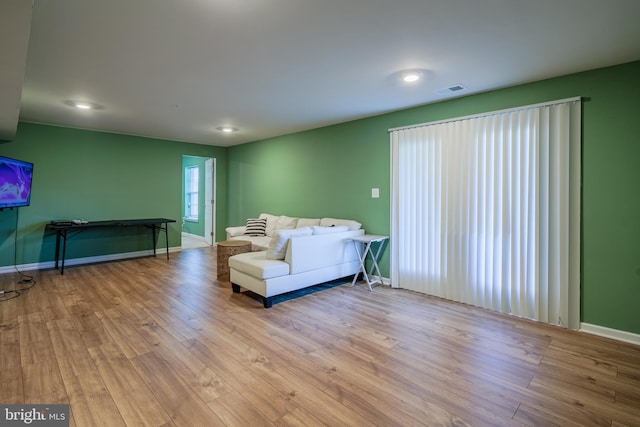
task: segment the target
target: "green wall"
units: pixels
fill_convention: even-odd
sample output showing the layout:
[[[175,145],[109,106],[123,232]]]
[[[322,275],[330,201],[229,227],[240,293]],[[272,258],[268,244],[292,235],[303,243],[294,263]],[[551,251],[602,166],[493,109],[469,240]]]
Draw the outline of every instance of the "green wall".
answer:
[[[637,131],[640,106],[635,96],[640,67],[640,62],[626,64],[464,97],[319,129],[287,135],[229,148],[229,224],[240,225],[248,217],[264,212],[294,216],[351,218],[361,221],[368,233],[388,234],[390,217],[390,153],[388,129],[408,125],[578,96],[583,97],[582,293],[582,322],[635,333],[640,333],[640,201],[637,190],[640,183],[640,138]],[[388,250],[381,265],[384,275],[389,275]],[[371,187],[380,187],[380,199],[371,199]]]
[[[12,210],[5,209],[0,214],[0,267],[13,265],[16,218],[18,222],[18,240],[16,261],[18,265],[50,261],[54,259],[55,237],[44,229],[50,220],[67,219],[104,220],[117,219],[166,217],[178,221],[169,227],[169,246],[174,247],[180,246],[182,175],[182,155],[218,158],[217,180],[218,186],[217,236],[223,236],[226,219],[226,177],[227,149],[218,147],[26,123],[19,123],[16,137],[13,141],[0,144],[0,154],[34,163],[33,189],[30,206]],[[134,227],[125,233],[105,229],[82,233],[73,238],[67,249],[67,259],[143,250],[152,248],[148,229]],[[157,247],[164,247],[165,241],[162,235]]]

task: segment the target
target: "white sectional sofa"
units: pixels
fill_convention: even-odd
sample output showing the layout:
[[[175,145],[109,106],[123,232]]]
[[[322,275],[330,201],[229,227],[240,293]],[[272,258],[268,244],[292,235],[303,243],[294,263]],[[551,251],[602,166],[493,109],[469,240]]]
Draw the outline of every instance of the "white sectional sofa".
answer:
[[[267,232],[272,236],[245,236],[241,227],[227,227],[228,239],[250,240],[254,251],[229,257],[230,277],[234,294],[244,288],[263,297],[264,308],[271,308],[274,296],[337,279],[357,274],[359,270],[359,259],[353,241],[349,238],[365,234],[359,222],[331,218],[313,219],[302,219],[261,214],[265,218],[272,217],[267,226]],[[289,227],[278,227],[285,224]]]
[[[279,230],[318,226],[322,227],[347,226],[351,230],[358,230],[363,226],[359,222],[348,219],[324,218],[297,218],[284,215],[274,215],[266,213],[261,213],[258,218],[266,221],[265,235],[261,236],[245,235],[247,229],[246,225],[242,225],[234,227],[228,227],[224,230],[227,232],[227,240],[246,240],[251,242],[251,251],[266,251],[269,246],[274,233]]]

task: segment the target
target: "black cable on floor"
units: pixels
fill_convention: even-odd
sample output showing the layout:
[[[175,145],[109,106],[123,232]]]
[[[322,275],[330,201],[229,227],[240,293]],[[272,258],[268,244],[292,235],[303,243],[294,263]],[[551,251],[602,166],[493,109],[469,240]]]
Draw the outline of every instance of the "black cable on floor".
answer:
[[[36,280],[31,276],[24,273],[19,270],[17,266],[17,255],[18,233],[19,212],[19,208],[17,208],[16,215],[16,221],[14,237],[14,267],[17,273],[22,277],[17,283],[17,285],[22,285],[17,289],[5,291],[6,290],[0,290],[0,302],[10,300],[16,298],[22,294],[20,292],[28,290],[32,288],[36,284]]]

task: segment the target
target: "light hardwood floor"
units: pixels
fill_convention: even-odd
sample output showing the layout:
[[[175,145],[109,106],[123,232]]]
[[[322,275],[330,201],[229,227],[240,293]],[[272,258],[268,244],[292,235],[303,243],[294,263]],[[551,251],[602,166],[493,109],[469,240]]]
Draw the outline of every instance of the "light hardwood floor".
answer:
[[[347,284],[263,309],[261,302],[244,294],[233,294],[229,284],[216,282],[215,247],[174,252],[168,262],[163,256],[68,268],[62,277],[54,271],[31,272],[38,283],[18,298],[0,303],[0,403],[71,403],[71,426],[314,426],[523,425],[640,426],[640,347],[505,316],[403,290],[378,287],[371,293],[361,284],[352,288]],[[0,289],[14,288],[17,274],[0,275]]]

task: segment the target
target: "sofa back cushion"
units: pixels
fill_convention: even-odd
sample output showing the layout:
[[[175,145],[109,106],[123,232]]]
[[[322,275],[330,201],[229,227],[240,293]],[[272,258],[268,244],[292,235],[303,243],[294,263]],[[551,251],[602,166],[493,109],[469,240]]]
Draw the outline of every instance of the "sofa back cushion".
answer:
[[[274,231],[276,222],[279,217],[279,216],[274,215],[266,213],[261,213],[259,216],[260,219],[266,219],[266,230],[265,232],[267,236],[272,236]]]
[[[280,260],[284,259],[289,241],[292,237],[311,236],[312,232],[311,228],[307,227],[292,229],[279,229],[275,230],[265,256],[268,259]]]
[[[320,224],[320,219],[318,218],[299,218],[297,223],[297,227],[299,228],[307,226],[308,227],[319,226]]]
[[[348,226],[349,230],[358,230],[361,228],[362,224],[356,221],[352,220],[341,219],[329,218],[322,218],[319,225],[324,227],[339,226],[344,225]]]
[[[313,226],[312,229],[314,235],[323,234],[339,233],[349,231],[349,230],[348,226],[344,225],[340,225],[342,226],[331,226],[327,227],[319,226]]]
[[[275,226],[275,230],[273,231],[280,229],[292,229],[297,227],[298,218],[289,217],[284,215],[280,215],[276,221]]]
[[[284,215],[274,215],[266,213],[261,213],[259,217],[261,219],[266,219],[267,222],[266,227],[266,235],[272,237],[276,229],[290,229],[295,228],[299,225],[297,225],[298,218],[289,217]]]

